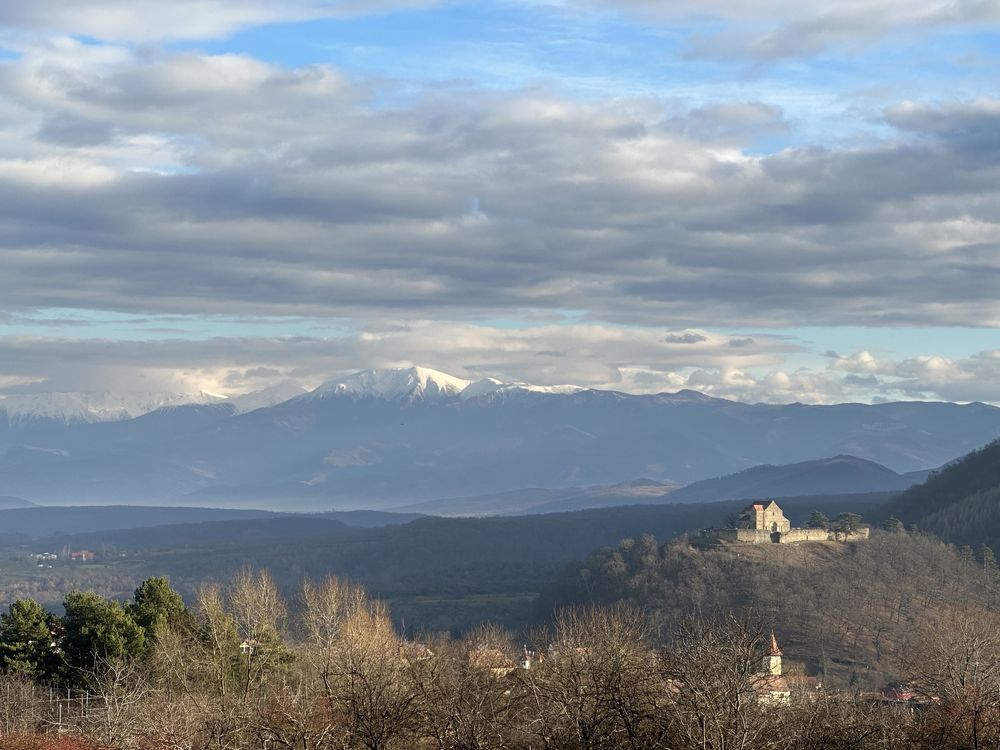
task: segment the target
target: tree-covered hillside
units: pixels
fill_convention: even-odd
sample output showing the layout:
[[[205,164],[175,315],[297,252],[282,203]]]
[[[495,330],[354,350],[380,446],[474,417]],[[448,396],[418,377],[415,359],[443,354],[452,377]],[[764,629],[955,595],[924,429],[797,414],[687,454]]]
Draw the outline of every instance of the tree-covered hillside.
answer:
[[[985,543],[990,546],[1000,544],[1000,441],[995,441],[957,461],[931,476],[924,484],[915,486],[902,493],[885,507],[884,513],[893,515],[908,525],[916,524],[922,530],[931,532],[943,539],[957,543],[974,545]]]
[[[954,611],[985,611],[997,609],[1000,581],[995,566],[964,558],[954,549],[927,536],[902,533],[875,533],[870,541],[805,543],[793,545],[728,545],[700,550],[682,540],[661,545],[649,536],[626,540],[614,549],[606,549],[569,568],[540,600],[539,616],[544,619],[566,605],[631,603],[649,611],[664,635],[668,635],[683,616],[752,610],[775,628],[789,658],[803,663],[806,669],[844,687],[850,682],[875,685],[902,675],[904,659],[910,636],[921,623],[934,622]]]

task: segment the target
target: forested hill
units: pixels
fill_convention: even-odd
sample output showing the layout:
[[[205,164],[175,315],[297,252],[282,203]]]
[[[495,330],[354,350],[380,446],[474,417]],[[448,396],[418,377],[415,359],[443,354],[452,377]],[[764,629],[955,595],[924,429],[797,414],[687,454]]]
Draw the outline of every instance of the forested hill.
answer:
[[[985,543],[991,546],[1000,544],[1000,441],[996,441],[933,474],[924,484],[915,486],[902,493],[885,507],[884,513],[893,515],[908,525],[915,524],[921,529],[935,534],[943,539],[960,544],[972,544]]]
[[[467,630],[488,620],[516,629],[529,624],[534,598],[569,563],[626,537],[648,533],[663,541],[705,526],[718,526],[744,506],[746,501],[701,504],[634,506],[518,517],[470,518],[421,518],[410,523],[374,528],[351,528],[331,520],[300,516],[248,518],[132,529],[110,529],[15,543],[5,550],[0,532],[0,607],[20,596],[30,596],[56,609],[70,589],[88,588],[109,598],[122,599],[147,577],[166,574],[188,599],[202,581],[230,577],[247,565],[268,569],[282,586],[292,593],[304,576],[318,579],[332,572],[352,579],[389,603],[399,622],[420,630]],[[889,498],[884,495],[854,495],[781,500],[788,516],[801,525],[815,509],[831,515],[852,510],[868,518]],[[85,565],[56,563],[54,569],[37,569],[33,553],[67,547],[97,551],[97,560]]]
[[[606,549],[567,569],[562,576],[539,600],[538,617],[543,621],[565,606],[585,604],[610,605],[624,600],[649,611],[662,635],[668,635],[683,617],[753,609],[777,633],[787,659],[812,674],[826,674],[828,685],[846,687],[849,682],[874,687],[905,674],[904,662],[910,635],[928,624],[935,626],[958,613],[969,614],[997,609],[1000,578],[994,566],[984,569],[980,560],[964,560],[953,548],[924,534],[876,532],[870,541],[805,543],[793,545],[731,545],[701,550],[680,541],[659,545],[650,537],[626,540],[617,549]]]

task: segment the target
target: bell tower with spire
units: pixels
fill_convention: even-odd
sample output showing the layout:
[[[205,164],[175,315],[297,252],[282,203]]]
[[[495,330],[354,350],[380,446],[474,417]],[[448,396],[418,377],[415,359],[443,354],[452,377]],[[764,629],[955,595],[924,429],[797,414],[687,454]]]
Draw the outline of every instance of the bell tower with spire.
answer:
[[[777,643],[773,630],[771,631],[770,646],[768,651],[763,658],[763,670],[764,674],[775,676],[781,676],[782,672],[782,653]]]

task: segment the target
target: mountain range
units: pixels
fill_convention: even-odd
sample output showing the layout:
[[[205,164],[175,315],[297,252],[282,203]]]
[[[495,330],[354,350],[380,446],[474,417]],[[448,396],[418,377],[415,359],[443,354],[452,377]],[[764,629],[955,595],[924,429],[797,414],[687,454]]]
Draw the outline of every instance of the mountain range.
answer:
[[[295,509],[398,507],[438,498],[482,496],[533,487],[557,490],[618,483],[640,477],[667,485],[683,485],[768,464],[798,463],[843,455],[878,463],[897,474],[937,467],[1000,436],[1000,409],[989,405],[912,402],[820,406],[749,404],[713,398],[692,390],[643,396],[568,386],[537,386],[486,379],[473,382],[423,368],[366,371],[284,400],[280,392],[261,399],[259,408],[242,408],[231,400],[167,406],[135,417],[103,421],[69,420],[42,415],[0,419],[0,493],[44,503],[173,504]]]
[[[698,481],[670,493],[670,502],[697,502],[733,499],[753,499],[796,496],[902,491],[927,479],[930,470],[922,470],[900,473],[875,462],[848,455],[839,455],[834,457],[783,465],[761,465],[722,477]]]

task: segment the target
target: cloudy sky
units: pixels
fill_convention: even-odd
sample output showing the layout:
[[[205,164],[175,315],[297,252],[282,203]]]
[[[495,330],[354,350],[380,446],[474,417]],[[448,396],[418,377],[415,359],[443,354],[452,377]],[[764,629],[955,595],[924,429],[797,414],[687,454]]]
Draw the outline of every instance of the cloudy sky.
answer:
[[[740,400],[827,402],[907,398],[1000,401],[1000,0],[439,0],[36,0],[0,4],[0,394],[84,390],[249,392],[289,378],[307,385],[366,367],[423,364],[459,375],[600,386],[639,393],[690,388]]]

